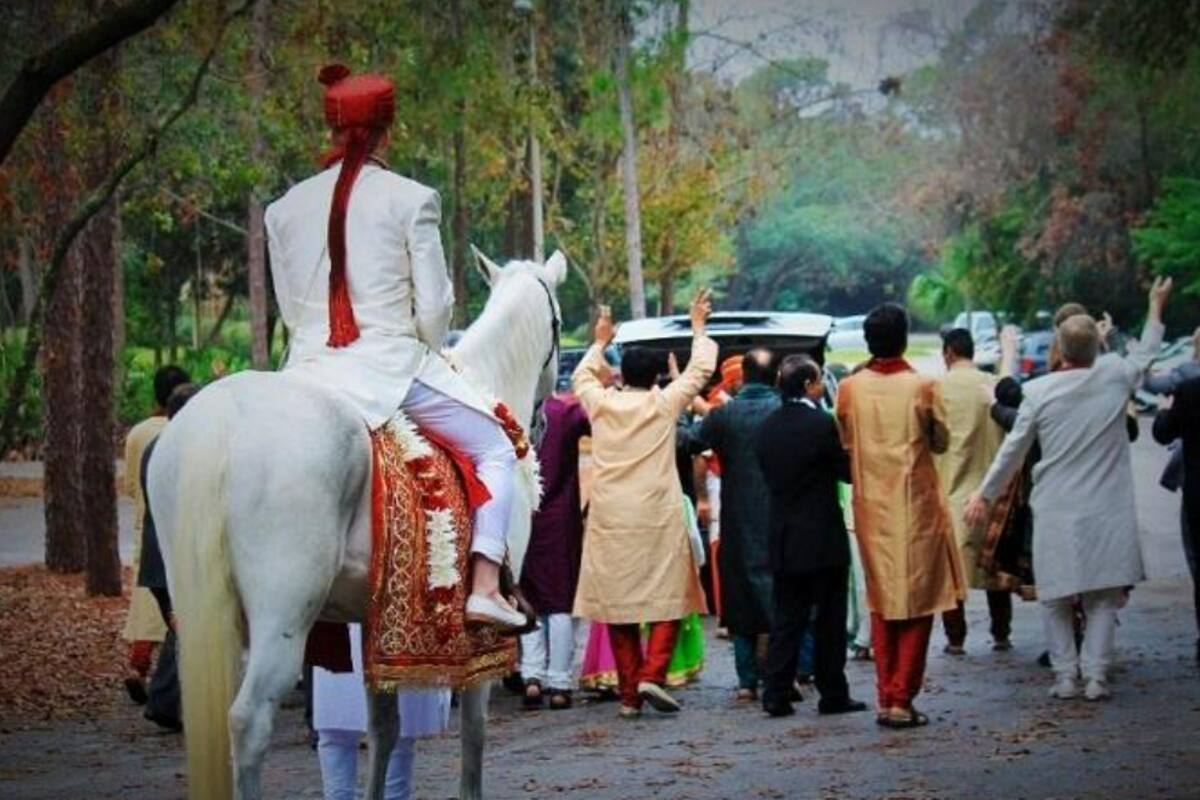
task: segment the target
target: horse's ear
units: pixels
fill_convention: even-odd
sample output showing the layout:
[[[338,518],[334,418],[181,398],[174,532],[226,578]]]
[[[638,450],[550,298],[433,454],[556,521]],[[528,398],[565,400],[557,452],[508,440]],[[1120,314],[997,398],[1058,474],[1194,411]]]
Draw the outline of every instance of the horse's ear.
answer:
[[[564,253],[560,250],[556,250],[545,263],[545,268],[548,276],[555,285],[559,285],[563,283],[567,277],[568,267],[567,259]]]
[[[475,257],[476,266],[485,281],[489,287],[494,285],[500,276],[501,268],[480,251],[476,246],[472,244],[471,249]]]

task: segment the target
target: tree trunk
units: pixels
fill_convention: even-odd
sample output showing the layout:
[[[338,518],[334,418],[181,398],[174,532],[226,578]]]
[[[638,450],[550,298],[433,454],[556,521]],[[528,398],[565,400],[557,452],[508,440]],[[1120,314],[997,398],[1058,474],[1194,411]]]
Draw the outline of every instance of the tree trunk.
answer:
[[[469,224],[466,185],[466,100],[461,96],[456,102],[457,120],[452,134],[453,168],[452,198],[453,210],[451,229],[451,270],[455,302],[454,321],[456,326],[465,327],[469,320],[467,279],[469,252],[468,230]],[[463,69],[465,44],[464,40],[462,0],[453,0],[450,5],[452,22],[453,42],[456,69]]]
[[[123,233],[121,218],[121,193],[117,192],[112,201],[113,206],[112,221],[112,246],[113,284],[112,303],[113,329],[114,385],[119,390],[124,386],[124,366],[123,355],[126,339],[125,310],[125,286],[121,245]]]
[[[619,107],[623,143],[622,164],[626,253],[631,315],[635,320],[646,317],[646,303],[642,263],[642,249],[635,123],[631,82],[629,72],[630,47],[633,32],[626,0],[621,1],[618,13],[618,22],[616,65]]]
[[[674,314],[675,303],[674,302],[674,276],[673,272],[664,269],[659,280],[660,306],[659,313],[663,316],[668,316]]]
[[[34,268],[31,250],[31,244],[27,238],[22,237],[18,241],[17,266],[21,289],[21,301],[20,316],[22,324],[28,324],[31,320],[33,308],[37,298],[37,277],[34,273]]]
[[[203,347],[207,348],[214,346],[218,342],[221,331],[232,309],[235,299],[234,293],[231,291],[226,293],[222,302],[222,306],[217,318],[211,330],[203,342]],[[268,336],[268,345],[270,342],[270,336]],[[268,325],[268,333],[270,329],[270,325]]]
[[[78,352],[81,298],[80,287],[80,260],[76,251],[69,255],[57,288],[47,307],[43,345],[44,469],[45,562],[49,569],[59,572],[77,572],[84,569],[86,558],[86,543],[82,502],[79,429],[80,385],[78,379],[80,360]]]
[[[260,187],[255,187],[248,202],[247,260],[252,341],[251,346],[251,366],[256,369],[269,369],[269,351],[267,331],[267,295],[263,209]],[[251,100],[252,129],[251,138],[251,157],[255,163],[265,163],[267,149],[260,122],[262,105],[267,89],[267,77],[268,25],[270,6],[268,0],[260,0],[253,9],[251,26],[252,36],[251,60],[248,82]]]
[[[118,552],[118,530],[114,457],[113,350],[113,308],[111,303],[87,302],[83,304],[80,329],[84,333],[81,344],[83,401],[81,405],[80,465],[83,518],[87,526],[87,590],[90,595],[120,596],[121,590],[121,567]],[[111,207],[93,218],[80,242],[84,296],[93,298],[112,297],[115,268],[113,238],[115,209]]]

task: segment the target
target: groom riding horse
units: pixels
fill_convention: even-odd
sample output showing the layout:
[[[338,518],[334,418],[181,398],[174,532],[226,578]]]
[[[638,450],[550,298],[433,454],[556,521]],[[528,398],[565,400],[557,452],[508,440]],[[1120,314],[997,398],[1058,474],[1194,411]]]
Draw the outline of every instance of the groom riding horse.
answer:
[[[462,799],[479,798],[488,680],[502,672],[513,649],[498,636],[527,624],[501,593],[499,577],[507,546],[517,569],[538,491],[535,462],[518,420],[531,420],[535,401],[554,387],[560,318],[554,287],[566,277],[566,257],[557,252],[543,264],[513,262],[502,268],[477,255],[490,289],[487,305],[450,354],[454,367],[438,353],[451,312],[452,294],[440,242],[436,192],[388,171],[375,154],[385,146],[395,107],[392,84],[378,75],[351,76],[340,64],[321,70],[334,145],[323,172],[298,184],[267,210],[266,223],[277,299],[290,335],[290,356],[282,372],[241,372],[208,386],[162,434],[148,469],[148,498],[158,526],[178,621],[190,798],[260,798],[262,769],[278,701],[300,672],[305,637],[316,620],[365,621],[370,763],[367,797],[382,800],[385,768],[397,734],[396,686],[440,684],[462,687]]]
[[[468,620],[512,630],[526,625],[525,616],[511,606],[500,591],[499,578],[514,487],[516,453],[501,424],[482,398],[439,354],[453,310],[453,287],[447,273],[439,231],[440,205],[437,191],[388,170],[378,154],[387,147],[394,110],[393,82],[376,74],[350,76],[348,68],[336,63],[321,70],[325,117],[333,132],[334,148],[322,158],[327,170],[299,183],[267,209],[265,219],[276,296],[292,345],[285,372],[311,378],[344,394],[356,407],[372,431],[386,424],[399,409],[429,436],[469,458],[479,481],[471,495],[474,512],[472,590],[466,606]],[[319,281],[328,255],[328,281]],[[327,231],[312,222],[327,217]],[[350,252],[355,269],[347,269]]]

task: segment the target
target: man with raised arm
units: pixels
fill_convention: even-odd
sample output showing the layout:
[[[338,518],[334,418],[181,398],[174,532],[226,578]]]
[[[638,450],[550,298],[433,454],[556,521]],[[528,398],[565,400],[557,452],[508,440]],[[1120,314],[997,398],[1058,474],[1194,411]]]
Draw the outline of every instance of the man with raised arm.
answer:
[[[290,354],[284,371],[329,387],[353,403],[370,429],[380,429],[401,409],[410,420],[471,459],[479,479],[470,495],[475,508],[472,544],[472,585],[466,611],[468,621],[509,629],[522,628],[526,620],[499,592],[499,569],[504,557],[516,462],[514,448],[492,410],[438,354],[453,310],[453,292],[439,235],[440,201],[434,190],[389,170],[383,159],[394,114],[394,86],[386,77],[370,74],[351,76],[346,66],[335,64],[323,68],[318,79],[325,85],[324,110],[335,146],[324,158],[325,170],[295,185],[266,210],[265,221],[276,297],[290,336]]]
[[[966,507],[967,524],[979,524],[1022,464],[1035,441],[1041,448],[1041,459],[1033,469],[1033,568],[1051,659],[1057,678],[1050,695],[1064,700],[1078,696],[1077,679],[1082,672],[1088,700],[1108,698],[1107,673],[1112,657],[1117,612],[1126,600],[1126,588],[1144,578],[1138,535],[1126,410],[1131,394],[1139,385],[1163,338],[1162,312],[1173,286],[1168,278],[1156,280],[1149,293],[1149,312],[1140,345],[1125,358],[1111,352],[1100,357],[1101,337],[1096,321],[1084,313],[1069,317],[1055,330],[1056,346],[1062,362],[1060,370],[1029,382],[1015,422],[982,483]],[[1081,652],[1076,651],[1073,623],[1075,597],[1079,598],[1088,619]]]
[[[608,625],[618,672],[622,718],[639,716],[644,701],[661,712],[679,711],[679,703],[663,689],[681,618],[707,609],[685,523],[684,498],[675,463],[677,419],[704,387],[716,365],[717,344],[705,335],[705,324],[711,310],[707,289],[694,299],[690,312],[693,335],[690,359],[680,376],[661,389],[656,381],[668,369],[664,355],[644,348],[628,347],[621,355],[622,389],[606,388],[604,352],[616,333],[609,312],[603,309],[595,328],[595,341],[573,375],[574,391],[591,421],[593,477],[581,568],[573,614]],[[643,657],[639,628],[642,623],[650,623],[648,649]]]

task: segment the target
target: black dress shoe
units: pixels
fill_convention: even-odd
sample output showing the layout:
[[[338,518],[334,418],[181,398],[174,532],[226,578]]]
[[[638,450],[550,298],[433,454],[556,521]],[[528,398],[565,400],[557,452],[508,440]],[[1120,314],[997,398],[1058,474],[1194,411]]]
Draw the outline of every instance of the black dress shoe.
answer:
[[[823,700],[819,701],[818,708],[818,712],[823,715],[829,715],[851,713],[864,711],[868,708],[865,703],[847,698],[847,699],[828,703]]]
[[[771,717],[775,718],[791,716],[795,713],[794,707],[788,702],[764,702],[763,707],[764,711]]]

